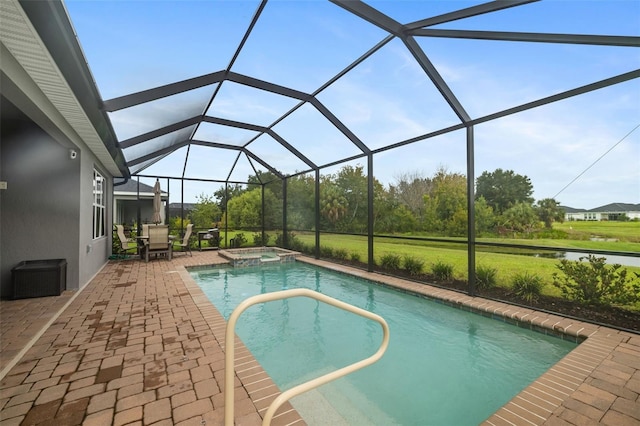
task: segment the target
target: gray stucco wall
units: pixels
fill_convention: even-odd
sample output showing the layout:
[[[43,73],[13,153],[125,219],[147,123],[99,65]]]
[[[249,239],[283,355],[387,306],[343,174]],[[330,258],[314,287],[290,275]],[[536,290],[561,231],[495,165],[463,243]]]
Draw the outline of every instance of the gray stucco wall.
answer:
[[[3,120],[1,134],[1,180],[7,182],[7,189],[1,192],[0,238],[1,246],[1,297],[11,296],[11,269],[24,260],[51,259],[67,259],[67,289],[79,288],[78,266],[80,162],[71,160],[67,149],[54,141],[44,132],[29,120],[14,119],[10,121]]]
[[[79,206],[80,211],[79,222],[79,238],[77,242],[79,252],[78,256],[80,261],[80,274],[79,281],[81,286],[85,285],[106,263],[111,252],[112,224],[112,179],[100,166],[96,165],[96,160],[90,152],[84,149],[81,156],[81,176],[79,188],[80,193]],[[93,174],[94,166],[107,180],[104,188],[105,194],[105,228],[106,236],[93,240]]]

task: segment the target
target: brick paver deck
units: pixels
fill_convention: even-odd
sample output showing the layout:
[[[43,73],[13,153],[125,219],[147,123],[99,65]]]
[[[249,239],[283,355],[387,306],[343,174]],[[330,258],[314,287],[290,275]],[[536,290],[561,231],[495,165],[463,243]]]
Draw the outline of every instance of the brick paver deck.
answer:
[[[194,252],[194,256],[176,256],[171,262],[161,259],[146,263],[135,260],[111,261],[81,292],[66,292],[59,297],[0,302],[1,345],[0,384],[0,420],[3,425],[23,424],[106,425],[142,424],[147,425],[222,425],[224,404],[224,320],[187,273],[184,266],[222,263],[216,252]],[[549,424],[553,425],[584,424],[640,425],[640,336],[568,320],[563,318],[402,280],[351,269],[356,274],[438,299],[445,303],[543,331],[585,341],[485,422],[489,425]],[[260,424],[262,416],[279,391],[240,341],[236,342],[235,423],[245,425]],[[274,424],[305,424],[288,403],[278,411]],[[349,268],[305,258],[309,262],[344,270]]]

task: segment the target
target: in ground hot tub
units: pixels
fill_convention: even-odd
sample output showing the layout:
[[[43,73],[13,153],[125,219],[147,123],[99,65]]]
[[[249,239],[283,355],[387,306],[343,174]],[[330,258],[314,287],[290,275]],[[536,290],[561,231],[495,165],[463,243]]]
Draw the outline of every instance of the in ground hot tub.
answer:
[[[256,247],[254,248],[244,248],[223,250],[219,251],[219,255],[229,260],[229,263],[235,267],[258,266],[265,263],[276,262],[280,263],[289,262],[293,262],[300,253],[293,251],[276,247]]]

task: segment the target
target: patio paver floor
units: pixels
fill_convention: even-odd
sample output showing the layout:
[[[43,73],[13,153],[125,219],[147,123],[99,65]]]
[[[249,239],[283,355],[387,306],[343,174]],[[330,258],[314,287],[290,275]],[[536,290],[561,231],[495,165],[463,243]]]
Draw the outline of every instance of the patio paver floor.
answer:
[[[222,424],[224,404],[224,320],[189,276],[183,266],[225,263],[214,251],[192,253],[194,257],[178,255],[172,261],[154,260],[146,264],[137,260],[112,261],[80,292],[67,292],[58,297],[0,302],[2,341],[0,393],[0,420],[2,425],[25,424],[77,424],[94,425],[155,424],[159,425]],[[402,287],[484,315],[499,315],[509,322],[518,320],[550,332],[587,337],[586,341],[487,420],[485,424],[547,424],[554,425],[585,424],[640,425],[640,336],[570,320],[377,274],[351,270],[357,274]],[[261,416],[279,391],[259,366],[245,371],[236,368],[235,424],[261,424]],[[305,424],[289,404],[279,410],[274,424]],[[13,366],[12,359],[66,303],[70,303]],[[240,341],[236,339],[236,359],[252,356]],[[310,262],[341,269],[349,268],[305,258]]]

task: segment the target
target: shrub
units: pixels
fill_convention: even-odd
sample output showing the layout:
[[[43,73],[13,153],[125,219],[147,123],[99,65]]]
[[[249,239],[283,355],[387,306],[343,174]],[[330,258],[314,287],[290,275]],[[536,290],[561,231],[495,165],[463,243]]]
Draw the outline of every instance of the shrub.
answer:
[[[333,251],[333,256],[337,259],[342,260],[346,260],[348,257],[348,252],[346,249],[340,248],[338,248]]]
[[[315,254],[315,245],[311,244],[305,244],[301,243],[300,246],[300,248],[296,250],[301,252],[312,255]]]
[[[300,241],[293,232],[287,232],[287,244],[285,247],[283,236],[282,234],[276,234],[275,244],[276,246],[299,251],[298,249],[302,247],[302,243]]]
[[[217,236],[213,236],[207,240],[206,240],[209,247],[219,247],[220,243],[220,237],[219,235]],[[194,240],[196,245],[197,245],[197,238]],[[195,247],[195,245],[192,245],[192,247]]]
[[[432,265],[431,270],[433,274],[437,280],[446,281],[451,280],[453,276],[453,272],[454,268],[453,265],[445,263],[441,261],[439,261]]]
[[[424,260],[411,256],[405,255],[403,262],[404,268],[410,275],[414,276],[419,274],[422,272],[424,265]]]
[[[350,255],[350,260],[354,262],[359,262],[361,261],[361,257],[360,253],[354,252],[353,251]]]
[[[322,246],[321,244],[320,249],[320,256],[325,258],[329,258],[333,257],[333,250],[331,247],[327,246]]]
[[[267,246],[268,243],[270,239],[269,235],[265,233],[263,239],[263,233],[259,232],[261,233],[257,233],[253,234],[253,241],[254,245],[259,247],[263,246]]]
[[[233,240],[232,247],[238,248],[247,243],[247,240],[244,234],[245,233],[239,233],[234,236]],[[210,243],[212,239],[211,238]]]
[[[563,295],[569,299],[592,304],[628,304],[640,301],[640,285],[637,278],[627,277],[627,270],[618,264],[606,265],[604,257],[597,257],[593,255],[586,257],[580,257],[578,261],[561,260],[557,267],[564,275],[553,273],[553,285],[560,289]]]
[[[488,289],[496,286],[497,282],[497,269],[491,267],[483,266],[478,265],[476,269],[476,288],[480,290]]]
[[[532,275],[527,272],[519,274],[516,274],[513,279],[513,290],[515,295],[529,303],[537,301],[539,296],[540,296],[543,285],[542,279],[537,275]]]
[[[396,270],[400,269],[401,259],[400,255],[388,253],[381,256],[380,261],[380,265],[385,269],[392,270]]]

